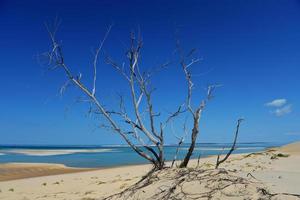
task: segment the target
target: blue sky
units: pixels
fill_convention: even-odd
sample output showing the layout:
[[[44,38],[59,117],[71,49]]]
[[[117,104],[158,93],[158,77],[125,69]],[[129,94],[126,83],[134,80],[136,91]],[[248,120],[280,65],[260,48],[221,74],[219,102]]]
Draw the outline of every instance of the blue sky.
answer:
[[[287,142],[300,139],[300,111],[299,107],[300,85],[300,1],[292,0],[257,0],[241,1],[237,0],[165,1],[118,1],[114,0],[94,1],[90,0],[82,1],[1,1],[0,3],[0,89],[1,93],[0,104],[0,144],[117,144],[122,142],[118,136],[96,128],[97,120],[86,115],[87,106],[74,102],[79,92],[72,87],[61,97],[58,90],[65,80],[62,70],[48,72],[46,67],[39,63],[38,56],[49,49],[49,41],[44,24],[58,16],[62,21],[58,36],[64,47],[66,61],[76,73],[82,72],[84,81],[89,82],[92,75],[92,52],[103,36],[108,25],[113,22],[114,26],[104,47],[105,51],[121,62],[125,59],[124,54],[128,40],[129,32],[140,27],[144,42],[142,57],[143,66],[154,66],[174,57],[176,29],[185,49],[197,48],[204,61],[192,69],[195,75],[194,103],[199,102],[203,95],[203,88],[212,82],[224,85],[216,91],[215,98],[209,104],[202,117],[199,142],[222,142],[231,140],[236,121],[240,117],[247,119],[242,127],[239,140],[243,142],[260,141]],[[162,72],[153,80],[153,84],[158,88],[155,94],[156,109],[164,111],[173,109],[184,100],[185,84],[179,65],[174,62],[167,71]],[[110,67],[102,63],[98,83],[99,97],[107,104],[114,105],[116,92],[126,92],[125,81]],[[172,134],[168,134],[167,138],[170,143],[177,141]],[[179,122],[173,126],[179,130]]]

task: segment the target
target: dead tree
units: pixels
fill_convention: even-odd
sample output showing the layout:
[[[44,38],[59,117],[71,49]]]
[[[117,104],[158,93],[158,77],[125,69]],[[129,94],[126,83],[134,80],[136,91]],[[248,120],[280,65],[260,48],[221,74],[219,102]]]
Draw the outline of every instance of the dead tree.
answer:
[[[98,61],[105,42],[110,32],[112,27],[109,26],[102,41],[100,43],[98,48],[96,49],[92,67],[93,71],[92,88],[82,80],[82,74],[76,75],[68,65],[65,59],[62,46],[56,38],[56,34],[59,23],[55,23],[53,27],[46,26],[51,40],[51,49],[46,54],[50,68],[53,69],[59,68],[63,70],[67,78],[66,83],[62,86],[61,92],[70,84],[74,85],[84,94],[86,99],[90,104],[90,113],[102,116],[106,122],[101,126],[107,128],[120,135],[129,146],[139,155],[153,164],[155,169],[163,169],[165,164],[164,149],[164,131],[167,125],[171,120],[187,110],[191,113],[194,123],[191,138],[191,144],[187,154],[179,167],[186,167],[193,151],[199,130],[199,122],[202,112],[206,105],[207,101],[211,99],[212,93],[216,86],[209,86],[207,92],[207,96],[196,109],[192,109],[191,100],[192,90],[193,84],[191,78],[190,66],[198,62],[200,59],[192,59],[190,63],[186,63],[187,59],[192,57],[194,50],[186,56],[182,56],[180,63],[185,75],[188,85],[187,101],[185,105],[186,109],[182,108],[185,106],[180,105],[176,111],[169,116],[166,120],[158,121],[157,118],[160,115],[154,111],[154,107],[152,101],[152,95],[154,90],[151,86],[151,79],[155,71],[163,69],[168,63],[160,66],[152,71],[142,71],[140,67],[140,55],[143,44],[141,38],[132,33],[130,36],[130,43],[127,53],[127,64],[119,64],[107,55],[104,61],[118,71],[120,75],[124,77],[129,87],[133,117],[128,113],[124,103],[124,98],[120,96],[119,108],[111,110],[106,107],[98,95],[97,84],[97,77]],[[144,116],[147,115],[146,122]]]
[[[219,166],[219,165],[226,161],[232,153],[236,148],[236,146],[235,148],[238,136],[240,125],[243,120],[244,119],[238,119],[235,133],[234,140],[230,149],[224,158],[220,160],[220,154],[218,155],[215,168],[216,170]]]
[[[193,153],[196,143],[199,132],[199,122],[201,118],[202,113],[206,106],[208,101],[212,99],[214,90],[218,87],[220,86],[218,85],[209,85],[207,88],[207,93],[205,99],[201,101],[199,105],[194,108],[193,107],[191,101],[192,103],[192,92],[194,84],[192,80],[191,66],[199,62],[200,60],[199,58],[195,57],[194,56],[196,50],[192,49],[188,54],[185,54],[181,47],[179,43],[179,41],[177,41],[177,50],[180,56],[180,64],[183,70],[187,84],[187,91],[186,104],[187,110],[190,114],[192,116],[193,122],[193,126],[191,134],[191,142],[187,152],[179,167],[184,168],[182,167],[187,167],[189,161]]]

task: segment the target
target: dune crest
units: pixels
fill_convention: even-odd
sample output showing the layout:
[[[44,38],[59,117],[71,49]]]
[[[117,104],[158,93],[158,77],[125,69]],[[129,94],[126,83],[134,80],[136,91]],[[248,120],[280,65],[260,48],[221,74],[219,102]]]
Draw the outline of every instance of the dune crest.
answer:
[[[291,143],[283,146],[279,148],[279,150],[287,153],[296,154],[300,154],[300,141],[292,143]]]

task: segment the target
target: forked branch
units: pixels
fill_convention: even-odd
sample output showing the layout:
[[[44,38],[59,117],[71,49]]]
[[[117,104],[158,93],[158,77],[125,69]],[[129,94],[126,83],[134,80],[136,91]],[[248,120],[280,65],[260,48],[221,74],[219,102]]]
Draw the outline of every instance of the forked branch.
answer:
[[[63,56],[62,46],[57,41],[55,37],[58,26],[56,23],[52,32],[48,25],[47,28],[51,40],[51,44],[52,48],[47,54],[49,61],[49,65],[52,66],[51,69],[59,68],[63,69],[68,79],[84,93],[90,100],[97,109],[97,112],[101,113],[107,121],[109,125],[108,125],[112,130],[120,135],[135,152],[152,163],[157,167],[158,164],[156,160],[145,152],[138,146],[130,140],[128,135],[128,131],[124,131],[112,117],[109,111],[105,109],[105,108],[99,99],[95,95],[96,88],[95,84],[96,80],[97,58],[99,53],[102,48],[103,44],[105,41],[111,28],[109,28],[96,53],[94,64],[94,71],[93,88],[90,90],[81,80],[81,74],[78,76],[73,75],[70,69],[65,62],[64,55]],[[145,148],[148,150],[154,152],[151,148]],[[153,155],[157,158],[157,153]]]

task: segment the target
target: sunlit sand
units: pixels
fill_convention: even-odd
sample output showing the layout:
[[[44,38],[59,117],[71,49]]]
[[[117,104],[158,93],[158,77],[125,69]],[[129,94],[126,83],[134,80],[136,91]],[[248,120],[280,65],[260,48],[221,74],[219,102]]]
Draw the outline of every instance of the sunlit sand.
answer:
[[[134,184],[138,181],[151,169],[151,165],[139,165],[119,167],[80,172],[82,169],[69,168],[62,165],[46,164],[2,164],[0,168],[1,172],[7,172],[0,176],[1,181],[0,186],[1,191],[0,195],[0,199],[11,200],[37,199],[39,198],[53,200],[63,199],[86,200],[100,199],[122,191]],[[219,175],[214,177],[223,178],[240,177],[252,184],[247,185],[247,189],[238,184],[216,193],[212,196],[216,199],[241,199],[233,195],[239,192],[247,192],[245,196],[255,198],[265,197],[262,193],[257,191],[260,187],[271,193],[278,193],[273,199],[298,199],[298,197],[289,195],[284,195],[284,193],[295,194],[299,193],[300,177],[300,143],[294,143],[280,148],[267,150],[262,152],[232,155],[228,161],[221,166],[219,171],[214,170],[216,156],[201,159],[198,168],[197,167],[197,160],[192,160],[189,167],[200,170],[211,170]],[[141,190],[137,190],[132,199],[136,198],[138,194],[141,199],[145,199],[159,192],[164,187],[171,186],[175,180],[169,181],[167,177],[174,176],[179,172],[173,168],[163,174],[159,174],[160,180]],[[197,191],[204,191],[205,185],[201,184],[195,180],[188,182],[183,181],[182,187],[188,194],[186,199],[192,196],[197,197]],[[226,174],[219,173],[223,168],[227,170]],[[4,181],[10,179],[16,179],[18,180]],[[221,192],[228,194],[222,196]],[[204,175],[210,171],[207,171],[202,174]],[[217,186],[216,182],[214,185],[209,187]],[[33,178],[23,178],[25,177],[35,177]],[[221,180],[220,184],[223,184]]]

